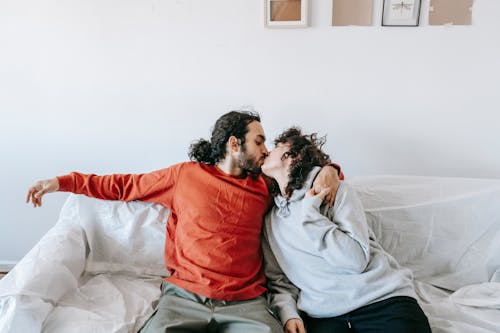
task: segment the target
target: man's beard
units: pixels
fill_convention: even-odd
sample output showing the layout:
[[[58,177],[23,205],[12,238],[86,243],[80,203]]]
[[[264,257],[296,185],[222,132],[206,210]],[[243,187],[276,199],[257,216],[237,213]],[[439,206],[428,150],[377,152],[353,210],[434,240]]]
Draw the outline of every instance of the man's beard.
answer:
[[[242,153],[239,158],[238,163],[239,166],[242,170],[244,174],[245,177],[247,173],[249,173],[254,176],[258,176],[262,173],[261,166],[259,163],[260,161],[261,160],[255,161],[255,157],[251,156],[249,156],[243,146],[242,149]]]

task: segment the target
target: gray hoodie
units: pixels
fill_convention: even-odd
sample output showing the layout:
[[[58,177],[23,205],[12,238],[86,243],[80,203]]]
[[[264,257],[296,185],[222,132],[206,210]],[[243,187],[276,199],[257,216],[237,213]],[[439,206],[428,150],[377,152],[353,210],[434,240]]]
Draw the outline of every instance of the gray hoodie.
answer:
[[[334,206],[330,208],[322,203],[319,197],[305,197],[305,193],[311,188],[312,182],[321,168],[316,167],[311,171],[303,188],[294,191],[289,201],[281,196],[275,197],[275,205],[265,217],[263,249],[272,309],[277,310],[283,323],[292,318],[299,318],[298,310],[306,312],[309,316],[321,318],[338,316],[372,303],[396,296],[405,296],[416,297],[413,288],[411,271],[400,266],[393,257],[383,250],[368,226],[362,205],[354,190],[347,184],[341,181],[337,192]]]

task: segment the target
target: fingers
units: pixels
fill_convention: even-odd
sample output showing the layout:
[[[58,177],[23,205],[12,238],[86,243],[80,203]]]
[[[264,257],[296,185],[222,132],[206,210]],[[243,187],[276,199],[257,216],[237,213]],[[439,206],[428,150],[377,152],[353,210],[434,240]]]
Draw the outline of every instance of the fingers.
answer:
[[[35,198],[40,199],[47,191],[46,187],[43,188],[34,194]]]
[[[299,323],[298,324],[298,333],[306,333],[306,330],[302,321]]]
[[[26,198],[26,203],[29,203],[30,202],[30,198],[32,194],[32,189],[34,188],[30,188],[27,193]]]
[[[34,207],[38,206],[37,205],[37,197],[36,199],[35,194],[38,190],[37,189],[37,185],[33,185],[28,191],[26,198],[26,203],[32,202]]]
[[[329,207],[333,207],[335,202],[336,196],[338,189],[339,185],[338,183],[333,187],[332,186],[331,191],[328,197],[327,198],[327,202],[328,200]]]
[[[291,318],[293,319],[288,319],[285,325],[285,332],[288,333],[306,333],[306,328],[305,330],[304,324],[301,319],[295,318]]]
[[[325,201],[328,205],[329,207],[333,207],[335,200],[335,194],[332,192],[328,192],[330,193],[326,196]]]
[[[43,206],[42,205],[42,196],[47,192],[43,190],[41,190],[34,194],[34,198],[36,199],[36,205],[39,207]]]
[[[311,197],[315,195],[316,195],[316,190],[315,192],[314,188],[311,188],[310,190],[306,192],[305,197]]]
[[[286,333],[306,333],[305,326],[304,328],[304,323],[299,319],[292,319],[288,322],[286,323],[285,330]]]
[[[329,207],[333,207],[335,202],[336,194],[338,187],[338,183],[337,186],[324,188],[316,195],[320,196],[322,199],[323,203],[328,204]]]
[[[325,197],[331,193],[331,189],[329,188],[325,188],[321,190],[318,194],[318,196],[319,196],[324,199]]]
[[[327,196],[331,195],[331,191],[332,192],[330,188],[324,188],[320,191],[318,192],[313,188],[312,188],[304,195],[307,197],[317,196],[323,200],[321,201],[330,202]],[[326,200],[324,199],[327,198]]]
[[[41,198],[38,196],[37,195],[38,191],[35,189],[31,194],[31,200],[33,204],[33,207],[36,207],[41,206]]]
[[[42,203],[41,199],[43,195],[47,192],[46,187],[41,182],[37,182],[36,184],[31,187],[28,191],[26,198],[26,203],[32,202],[34,208],[37,207],[41,207]]]

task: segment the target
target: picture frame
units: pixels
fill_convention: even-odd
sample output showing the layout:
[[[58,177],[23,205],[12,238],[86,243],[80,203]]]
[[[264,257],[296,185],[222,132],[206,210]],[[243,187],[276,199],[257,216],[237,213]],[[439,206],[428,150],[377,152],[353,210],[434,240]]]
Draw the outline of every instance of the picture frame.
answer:
[[[382,26],[418,26],[419,22],[421,6],[421,0],[383,0]]]
[[[309,0],[264,0],[264,25],[268,28],[301,28],[309,26]]]

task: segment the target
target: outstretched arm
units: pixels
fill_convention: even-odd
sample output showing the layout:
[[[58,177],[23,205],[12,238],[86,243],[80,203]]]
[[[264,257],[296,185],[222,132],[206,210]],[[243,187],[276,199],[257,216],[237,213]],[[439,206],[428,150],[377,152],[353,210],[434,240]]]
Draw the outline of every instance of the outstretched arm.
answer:
[[[74,172],[70,174],[36,182],[28,191],[26,199],[27,204],[31,200],[35,208],[42,205],[42,198],[45,194],[57,191],[66,192],[71,192],[77,194],[83,194],[90,197],[108,200],[116,200],[127,201],[138,200],[158,203],[170,207],[173,196],[174,188],[179,172],[181,164],[145,174],[117,174],[101,176],[90,174],[85,174]]]

